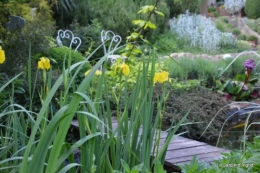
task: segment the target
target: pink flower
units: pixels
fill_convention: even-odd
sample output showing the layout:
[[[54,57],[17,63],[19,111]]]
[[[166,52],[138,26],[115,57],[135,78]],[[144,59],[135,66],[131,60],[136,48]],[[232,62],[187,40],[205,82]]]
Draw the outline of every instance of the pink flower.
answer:
[[[250,59],[246,60],[243,64],[246,69],[251,71],[255,66],[255,63],[253,59]]]

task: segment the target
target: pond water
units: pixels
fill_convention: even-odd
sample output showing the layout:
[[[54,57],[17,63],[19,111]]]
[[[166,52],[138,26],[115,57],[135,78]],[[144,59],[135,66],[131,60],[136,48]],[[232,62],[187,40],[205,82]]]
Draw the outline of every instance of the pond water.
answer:
[[[229,149],[231,150],[236,149],[240,150],[243,149],[243,141],[245,140],[249,142],[253,142],[254,137],[260,135],[260,125],[258,124],[250,126],[250,127],[245,134],[244,131],[244,127],[245,123],[243,122],[238,122],[235,126],[234,123],[230,124],[230,123],[224,128],[221,134],[222,135],[217,135],[211,138],[210,137],[209,143],[212,145],[217,146],[223,148]],[[258,121],[253,121],[249,122],[249,124],[253,122],[260,122],[260,120]]]

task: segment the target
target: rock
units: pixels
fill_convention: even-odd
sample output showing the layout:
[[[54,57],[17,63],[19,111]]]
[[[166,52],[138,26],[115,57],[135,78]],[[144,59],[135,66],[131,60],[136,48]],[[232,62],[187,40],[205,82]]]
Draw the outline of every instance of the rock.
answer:
[[[228,59],[232,58],[232,55],[230,54],[224,54],[223,57],[223,59]]]
[[[178,53],[172,53],[170,56],[170,57],[175,58],[177,57]]]
[[[184,55],[186,54],[182,52],[177,55],[178,58],[186,56]]]

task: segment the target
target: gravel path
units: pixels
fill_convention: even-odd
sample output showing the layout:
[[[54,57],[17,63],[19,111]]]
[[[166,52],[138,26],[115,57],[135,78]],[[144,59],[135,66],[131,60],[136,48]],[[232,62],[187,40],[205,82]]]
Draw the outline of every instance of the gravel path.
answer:
[[[215,61],[216,60],[218,60],[225,59],[225,55],[226,57],[231,56],[233,58],[235,58],[239,53],[222,54],[215,55],[201,54],[197,54],[182,52],[178,53],[172,53],[170,56],[172,58],[176,59],[184,57],[195,58],[203,58]],[[254,53],[250,52],[248,52],[243,55],[250,55],[255,56]],[[165,58],[169,58],[169,56],[168,56],[161,57],[162,59]]]

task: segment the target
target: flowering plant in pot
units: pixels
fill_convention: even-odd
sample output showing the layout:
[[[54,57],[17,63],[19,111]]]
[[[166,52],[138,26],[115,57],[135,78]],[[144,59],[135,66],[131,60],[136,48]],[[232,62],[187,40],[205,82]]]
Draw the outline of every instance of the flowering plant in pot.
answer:
[[[259,74],[253,72],[256,65],[254,60],[252,59],[248,59],[242,64],[245,68],[245,74],[237,74],[234,79],[222,79],[216,80],[216,82],[217,88],[224,92],[227,99],[228,100],[232,99],[237,101],[253,99],[259,97],[259,91],[255,88],[255,84],[257,83],[259,78]]]

